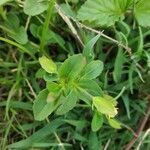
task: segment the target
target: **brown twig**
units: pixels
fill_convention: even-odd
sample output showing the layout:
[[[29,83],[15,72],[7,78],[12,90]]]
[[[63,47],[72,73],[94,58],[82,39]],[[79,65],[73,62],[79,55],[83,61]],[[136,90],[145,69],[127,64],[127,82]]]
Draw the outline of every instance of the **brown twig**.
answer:
[[[55,4],[55,7],[58,13],[66,23],[72,32],[75,37],[78,41],[82,48],[84,47],[84,45],[79,35],[78,34],[77,30],[75,28],[70,20],[70,19],[71,18],[66,15],[65,14],[60,8],[61,7],[57,4]]]
[[[69,16],[66,14],[65,13],[60,7],[57,3],[55,3],[55,7],[57,11],[61,16],[62,18],[66,20],[67,19],[68,20],[69,19],[75,22],[79,27],[84,28],[92,32],[99,34],[103,37],[115,43],[119,46],[123,47],[129,54],[131,57],[132,51],[131,53],[131,48],[123,44],[115,39],[112,39],[114,38],[107,36],[109,35],[104,34],[103,31],[99,31],[85,25],[73,18],[74,17]],[[75,35],[77,35],[76,32]]]
[[[136,141],[139,137],[145,126],[147,122],[150,115],[150,101],[148,107],[146,114],[141,121],[141,122],[139,126],[139,127],[136,132],[137,136],[132,139],[126,146],[124,150],[130,150]]]

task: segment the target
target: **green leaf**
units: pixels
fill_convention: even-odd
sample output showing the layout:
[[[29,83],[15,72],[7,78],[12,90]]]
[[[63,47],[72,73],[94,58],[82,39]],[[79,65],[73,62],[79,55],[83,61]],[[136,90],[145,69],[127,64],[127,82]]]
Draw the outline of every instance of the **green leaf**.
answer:
[[[114,119],[108,119],[108,122],[110,126],[116,129],[121,129],[121,123]]]
[[[49,59],[45,56],[43,56],[39,58],[39,61],[41,66],[46,72],[51,73],[57,73],[57,67],[55,63],[50,59]]]
[[[8,28],[13,31],[18,29],[20,25],[20,21],[17,15],[12,13],[8,14],[7,13],[7,18],[5,22],[4,21],[4,25]]]
[[[61,87],[58,83],[52,82],[47,82],[46,84],[46,88],[47,88],[49,92],[58,93],[60,91]]]
[[[59,74],[60,78],[62,78],[69,81],[69,80],[73,80],[76,79],[85,65],[86,63],[86,61],[82,54],[78,54],[71,56],[67,59],[65,61],[59,69],[58,72],[59,70]]]
[[[91,131],[89,135],[88,146],[88,150],[102,150],[102,148],[99,141],[98,137],[96,133]]]
[[[101,94],[102,92],[101,88],[99,86],[94,80],[87,79],[83,79],[81,80],[80,80],[78,84],[78,88],[81,88],[86,91],[90,94],[94,96],[97,96]]]
[[[109,26],[114,25],[115,22],[123,19],[124,17],[124,13],[128,7],[129,5],[129,4],[128,0],[94,0],[87,0],[82,6],[80,10],[78,11],[78,15],[77,17],[78,19],[83,21],[87,21],[96,25],[101,26]]]
[[[94,61],[92,61],[88,64],[86,66],[81,73],[82,78],[81,76],[81,78],[88,79],[93,79],[100,75],[103,69],[103,62],[102,62],[98,60]]]
[[[90,61],[94,59],[94,53],[93,48],[98,39],[99,39],[100,35],[99,33],[98,35],[97,35],[88,42],[85,46],[83,50],[83,54],[86,58],[89,62]]]
[[[128,119],[131,119],[130,110],[130,101],[128,95],[123,95],[122,98],[125,108],[127,113]]]
[[[96,132],[97,131],[102,127],[103,123],[103,118],[102,114],[96,111],[95,112],[92,120],[91,127],[93,132]]]
[[[33,111],[35,119],[35,120],[39,120],[39,121],[43,120],[51,114],[58,106],[58,105],[57,101],[54,100],[57,98],[52,95],[49,95],[49,93],[47,89],[43,90],[39,93],[39,94],[34,102],[33,107]]]
[[[76,105],[76,103],[78,99],[76,94],[75,91],[72,90],[68,95],[69,96],[65,97],[65,100],[64,98],[63,102],[61,106],[60,105],[56,112],[58,115],[62,115],[73,109]]]
[[[149,27],[150,25],[150,1],[148,0],[139,0],[135,5],[135,12],[134,10],[135,16],[139,24],[140,25],[145,27]]]
[[[75,12],[74,12],[68,4],[63,3],[63,4],[60,5],[61,8],[65,13],[66,14],[71,17],[75,18],[76,16]]]
[[[115,117],[117,113],[117,108],[115,107],[117,103],[116,102],[112,97],[105,95],[102,97],[98,96],[100,97],[93,97],[93,105],[96,107],[97,111],[108,116],[109,117]]]
[[[43,0],[26,0],[24,4],[24,13],[30,16],[34,16],[40,14],[46,10],[48,7],[48,3],[50,2]]]
[[[17,42],[24,45],[25,44],[28,42],[28,39],[26,31],[24,27],[22,26],[19,27],[19,28],[13,31],[13,33],[9,33],[9,36],[15,40]]]
[[[25,44],[28,42],[28,39],[26,31],[24,27],[22,26],[20,26],[20,21],[17,15],[15,14],[10,14],[12,13],[8,14],[6,19],[4,23],[4,27],[5,26],[7,30],[6,31],[11,38],[12,38],[17,42],[24,45]]]
[[[117,83],[118,82],[120,82],[122,74],[123,69],[123,65],[125,61],[124,54],[123,53],[123,49],[122,48],[118,48],[118,51],[115,62],[113,74],[114,81]]]

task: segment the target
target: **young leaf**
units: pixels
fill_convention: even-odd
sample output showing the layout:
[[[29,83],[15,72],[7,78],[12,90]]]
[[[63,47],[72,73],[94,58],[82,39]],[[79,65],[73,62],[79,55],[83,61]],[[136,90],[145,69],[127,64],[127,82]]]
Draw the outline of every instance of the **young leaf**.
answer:
[[[101,61],[97,60],[96,61],[92,61],[88,64],[86,66],[81,73],[81,78],[88,79],[93,79],[100,75],[103,69],[103,63]]]
[[[57,73],[57,67],[55,63],[50,59],[49,59],[45,56],[43,56],[39,58],[39,60],[40,64],[45,71],[49,73]]]
[[[109,26],[114,25],[115,22],[123,19],[124,17],[124,13],[128,7],[129,5],[127,0],[123,1],[124,0],[87,0],[82,6],[78,13],[77,19],[84,21],[89,21],[87,22],[94,23],[95,25],[102,26]]]
[[[114,119],[109,119],[108,117],[108,121],[109,125],[116,129],[121,129],[121,123]]]
[[[102,126],[103,122],[103,118],[102,114],[96,111],[95,112],[92,120],[91,127],[93,132],[95,132],[99,130]]]
[[[83,50],[83,55],[86,57],[87,61],[90,61],[94,59],[94,55],[93,48],[98,39],[99,39],[100,35],[99,34],[97,35],[88,42],[85,46]]]
[[[72,90],[69,94],[63,101],[62,105],[60,106],[59,107],[56,112],[58,115],[62,115],[66,113],[75,107],[76,103],[78,99],[76,94],[75,91]]]
[[[85,65],[86,63],[86,61],[82,54],[78,54],[71,56],[67,59],[65,61],[59,69],[58,72],[59,70],[59,74],[60,78],[67,79],[69,82],[69,80],[73,80],[76,79]]]
[[[116,106],[116,102],[112,97],[108,96],[103,96],[105,97],[93,97],[93,105],[96,107],[97,111],[110,117],[115,117],[117,113],[117,108],[114,106]]]
[[[24,13],[30,16],[34,16],[39,14],[43,12],[48,8],[48,3],[50,2],[43,0],[38,1],[40,0],[25,0],[24,7]]]
[[[35,120],[39,120],[39,121],[43,120],[47,117],[58,107],[58,103],[55,101],[55,97],[51,95],[52,96],[48,96],[49,93],[47,89],[43,90],[39,93],[39,94],[34,102],[33,107],[33,111],[35,119]]]
[[[142,26],[146,27],[150,26],[150,1],[148,0],[142,0],[138,1],[135,5],[135,11],[134,11],[136,19],[137,19],[138,23]]]

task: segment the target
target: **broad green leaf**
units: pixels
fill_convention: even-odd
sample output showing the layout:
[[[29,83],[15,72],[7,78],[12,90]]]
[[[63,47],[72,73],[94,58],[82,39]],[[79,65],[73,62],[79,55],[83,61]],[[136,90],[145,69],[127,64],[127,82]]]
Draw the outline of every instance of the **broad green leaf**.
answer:
[[[114,119],[108,119],[108,121],[109,125],[113,127],[113,128],[120,129],[121,129],[121,123]]]
[[[26,31],[24,27],[22,26],[19,27],[19,28],[13,31],[13,33],[9,33],[9,36],[15,40],[17,42],[24,45],[25,44],[28,42],[28,39]]]
[[[87,0],[81,7],[81,8],[78,12],[78,16],[77,16],[79,20],[86,21],[93,23],[98,26],[109,26],[114,25],[115,22],[123,19],[124,18],[124,14],[129,5],[129,1],[127,0]]]
[[[45,56],[43,56],[39,58],[39,60],[40,64],[45,71],[49,73],[57,73],[57,67],[55,63],[50,59],[49,59]]]
[[[103,69],[103,62],[102,62],[98,60],[94,61],[92,61],[88,64],[87,64],[81,73],[81,78],[88,79],[93,79],[100,75]]]
[[[106,96],[102,97],[98,96],[100,97],[93,97],[93,105],[96,107],[97,111],[108,116],[109,117],[115,117],[117,113],[117,108],[115,107],[117,103],[116,102],[114,99],[109,96],[104,95]]]
[[[66,113],[75,107],[78,99],[76,94],[75,91],[72,90],[66,98],[65,96],[65,100],[64,98],[63,102],[61,106],[60,105],[56,112],[58,115],[62,115]]]
[[[58,71],[59,71],[59,74],[60,78],[64,79],[66,83],[66,79],[67,81],[76,79],[82,70],[86,63],[86,61],[82,54],[77,54],[72,56],[71,56],[67,59],[65,61],[60,67]]]
[[[94,53],[93,48],[98,39],[99,39],[100,35],[99,34],[97,35],[88,42],[85,46],[83,50],[83,55],[86,57],[87,61],[90,61],[94,59]]]
[[[102,94],[102,91],[98,84],[93,80],[87,79],[83,79],[79,81],[79,82],[78,84],[77,82],[78,88],[81,88],[86,91],[93,96],[98,96]]]
[[[47,117],[56,109],[58,105],[57,101],[55,101],[55,97],[51,95],[49,95],[49,93],[47,89],[43,90],[39,93],[39,94],[34,102],[33,107],[33,111],[35,120],[39,120],[39,121],[43,120]]]
[[[150,1],[148,0],[139,0],[135,5],[135,10],[134,8],[135,12],[134,10],[135,16],[139,24],[140,25],[145,27],[149,27],[150,25]]]
[[[102,114],[96,111],[95,112],[92,120],[91,127],[93,132],[96,132],[97,131],[102,127],[103,123],[103,118]]]
[[[47,1],[43,0],[25,0],[24,7],[24,13],[30,16],[34,16],[40,14],[45,11],[48,7],[48,3],[50,3],[46,0]]]
[[[12,0],[0,0],[0,5],[2,5]]]

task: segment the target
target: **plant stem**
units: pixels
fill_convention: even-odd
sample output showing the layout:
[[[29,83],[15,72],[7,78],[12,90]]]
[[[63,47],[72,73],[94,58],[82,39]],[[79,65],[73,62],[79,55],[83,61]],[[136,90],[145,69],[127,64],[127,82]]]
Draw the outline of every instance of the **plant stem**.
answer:
[[[42,35],[40,42],[40,49],[41,53],[45,53],[43,54],[47,55],[44,49],[45,43],[45,39],[47,38],[45,38],[47,35],[48,30],[50,21],[51,20],[53,8],[55,3],[55,0],[51,0],[48,8],[46,18],[45,16],[45,21],[43,26]]]

